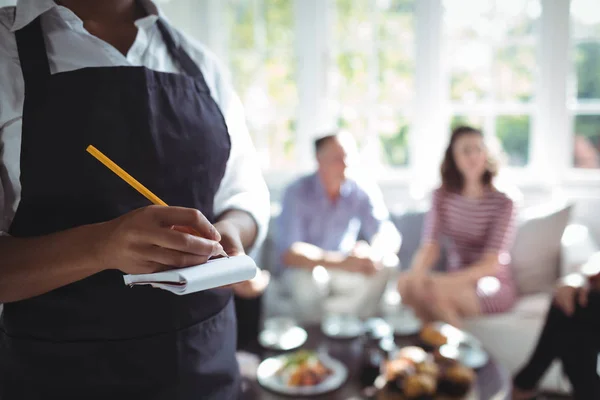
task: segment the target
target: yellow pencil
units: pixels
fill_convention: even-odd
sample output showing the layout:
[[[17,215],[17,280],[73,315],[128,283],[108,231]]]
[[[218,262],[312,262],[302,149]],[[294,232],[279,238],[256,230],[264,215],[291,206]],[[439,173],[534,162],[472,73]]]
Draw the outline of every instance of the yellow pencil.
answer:
[[[155,205],[167,206],[167,204],[138,181],[125,171],[92,145],[89,145],[86,150],[89,153],[131,186]]]
[[[100,151],[92,145],[89,145],[86,150],[89,153],[118,176],[144,196],[155,205],[168,206],[167,204],[142,184],[125,171]],[[190,228],[190,233],[191,233],[197,236],[202,236],[197,232]],[[228,255],[223,251],[224,256],[228,257]]]

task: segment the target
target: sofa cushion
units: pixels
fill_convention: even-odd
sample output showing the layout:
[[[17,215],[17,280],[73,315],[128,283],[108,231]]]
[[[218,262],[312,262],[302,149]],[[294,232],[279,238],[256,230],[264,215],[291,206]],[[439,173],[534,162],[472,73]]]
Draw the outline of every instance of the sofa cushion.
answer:
[[[422,230],[427,209],[413,210],[397,214],[392,214],[391,218],[400,234],[402,238],[402,243],[398,255],[400,261],[400,265],[403,270],[409,269],[412,263],[412,259],[418,250],[421,244]],[[446,262],[446,255],[443,245],[440,258],[432,270],[443,270]]]
[[[518,287],[521,294],[535,293],[546,290],[554,285],[559,276],[561,245],[561,238],[569,220],[571,206],[563,204],[548,204],[550,205],[537,206],[524,211],[521,216],[515,242],[511,253],[513,270]]]
[[[545,321],[545,317],[549,307],[552,297],[550,293],[539,293],[519,298],[513,309],[506,313],[486,315],[466,320],[464,329],[472,334],[480,340],[484,347],[499,364],[508,369],[509,373],[513,376],[522,367],[533,350]],[[543,390],[561,392],[565,390],[558,365],[556,363],[545,375],[539,387]]]

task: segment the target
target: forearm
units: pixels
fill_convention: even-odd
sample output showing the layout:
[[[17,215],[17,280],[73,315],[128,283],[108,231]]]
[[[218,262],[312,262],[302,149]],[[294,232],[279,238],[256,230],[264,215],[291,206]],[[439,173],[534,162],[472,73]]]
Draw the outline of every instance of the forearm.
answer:
[[[328,268],[342,268],[343,262],[346,258],[345,255],[339,252],[326,251],[314,245],[302,242],[296,242],[284,253],[282,262],[286,265],[291,267],[311,269],[317,266],[322,266]]]
[[[413,260],[411,267],[411,271],[418,273],[427,273],[435,265],[439,258],[439,245],[433,243],[429,243],[422,246],[418,251]]]
[[[498,261],[498,256],[495,254],[490,254],[483,257],[477,262],[459,271],[452,273],[455,276],[471,283],[477,283],[478,280],[487,276],[495,276],[497,273],[500,265]]]
[[[371,242],[371,248],[376,256],[382,257],[388,254],[397,254],[401,245],[401,237],[391,221],[387,221],[382,224],[378,232],[374,236]]]
[[[217,222],[226,222],[232,225],[239,232],[239,236],[245,251],[252,247],[255,242],[258,232],[258,225],[252,216],[247,212],[239,210],[229,210],[220,215]]]
[[[80,280],[99,272],[103,269],[101,260],[93,256],[95,239],[93,226],[84,226],[49,235],[31,238],[0,237],[0,303],[13,302],[37,296],[66,285]]]

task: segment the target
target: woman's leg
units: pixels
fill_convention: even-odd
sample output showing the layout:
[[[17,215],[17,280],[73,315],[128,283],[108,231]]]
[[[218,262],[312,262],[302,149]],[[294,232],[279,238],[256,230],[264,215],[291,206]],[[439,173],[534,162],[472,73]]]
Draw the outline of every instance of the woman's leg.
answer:
[[[577,304],[573,316],[569,319],[568,328],[561,332],[560,340],[570,344],[560,348],[559,356],[563,365],[563,369],[573,388],[573,395],[576,400],[589,399],[600,399],[600,379],[598,371],[600,348],[600,291],[589,292],[587,305],[583,307]]]
[[[527,363],[515,377],[514,382],[515,387],[519,389],[529,391],[535,388],[555,358],[560,358],[563,363],[563,367],[572,384],[576,395],[581,393],[584,399],[600,398],[600,393],[598,396],[586,397],[585,393],[599,393],[593,391],[600,390],[600,384],[597,373],[597,356],[600,349],[600,292],[591,292],[588,297],[588,303],[586,307],[577,306],[572,316],[567,316],[560,308],[553,304],[551,306],[537,344]]]
[[[551,364],[559,355],[559,346],[566,344],[566,340],[561,340],[560,336],[564,335],[568,323],[568,318],[560,308],[552,304],[547,314],[545,323],[540,335],[536,346],[527,363],[517,374],[514,379],[514,386],[522,390],[529,391],[536,388],[539,381],[545,373]]]
[[[480,312],[479,299],[475,288],[464,285],[457,285],[453,280],[447,280],[447,273],[436,273],[430,275],[426,283],[421,287],[421,291],[416,290],[416,285],[414,285],[410,274],[404,274],[400,277],[398,287],[404,303],[412,307],[419,318],[426,322],[440,320],[455,326],[461,326],[461,321],[464,317],[477,315]]]
[[[476,286],[457,283],[451,279],[447,279],[442,273],[433,276],[433,284],[435,288],[434,303],[436,317],[458,327],[462,325],[463,319],[477,316],[481,314],[488,314],[505,312],[513,306],[517,296],[516,286],[509,280],[502,280],[495,277],[483,277]]]
[[[516,291],[511,283],[501,281],[494,277],[488,277],[482,278],[477,286],[471,286],[467,284],[458,284],[453,280],[448,278],[448,273],[436,273],[429,277],[428,284],[423,286],[424,293],[418,293],[412,284],[410,275],[401,276],[398,287],[404,302],[414,308],[417,315],[425,321],[441,320],[455,326],[460,327],[464,318],[473,317],[482,313],[503,312],[510,308],[515,301]]]
[[[398,281],[398,290],[400,294],[402,303],[411,307],[414,311],[416,316],[423,321],[432,321],[433,317],[429,309],[430,308],[427,302],[423,301],[427,294],[419,291],[414,283],[413,276],[410,271],[400,274]],[[424,287],[423,290],[426,291],[428,287]]]
[[[480,314],[480,309],[479,300],[475,288],[468,285],[457,285],[444,279],[444,274],[439,274],[433,277],[433,283],[434,291],[433,301],[429,303],[430,311],[435,320],[440,320],[457,327],[462,327],[464,317],[474,316]]]
[[[568,341],[569,347],[564,346],[560,358],[562,362],[564,372],[567,376],[572,386],[574,399],[579,400],[600,399],[600,378],[598,374],[598,355],[600,350],[599,343],[598,332],[585,327],[577,328],[574,325],[573,329],[568,330],[562,334],[561,340]]]

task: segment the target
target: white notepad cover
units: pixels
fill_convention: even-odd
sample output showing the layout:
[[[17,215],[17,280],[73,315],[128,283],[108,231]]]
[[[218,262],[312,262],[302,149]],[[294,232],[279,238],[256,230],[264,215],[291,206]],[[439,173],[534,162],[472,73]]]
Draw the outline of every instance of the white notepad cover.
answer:
[[[150,274],[126,275],[124,277],[125,284],[130,286],[141,285],[151,285],[154,287],[166,290],[178,295],[184,295],[249,280],[255,277],[257,273],[257,267],[253,259],[246,255],[228,257],[211,260],[204,264]]]

